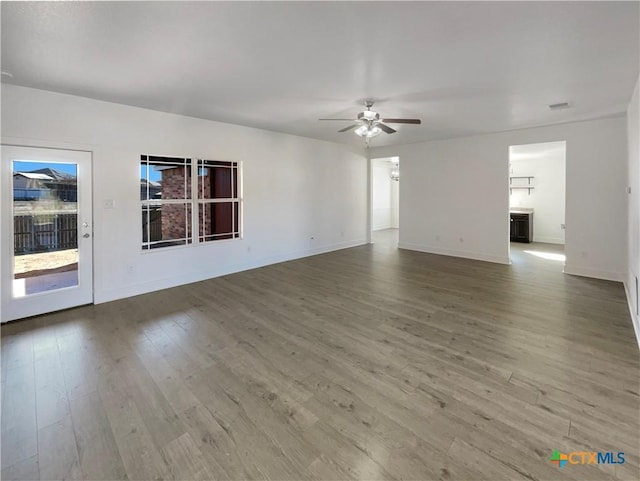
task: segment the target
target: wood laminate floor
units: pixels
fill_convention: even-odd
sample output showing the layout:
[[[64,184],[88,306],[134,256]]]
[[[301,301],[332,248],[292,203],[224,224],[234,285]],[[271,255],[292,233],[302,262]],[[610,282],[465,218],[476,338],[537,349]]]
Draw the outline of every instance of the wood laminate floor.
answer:
[[[513,245],[511,266],[398,250],[383,231],[373,244],[275,265],[124,300],[42,316],[2,327],[2,479],[116,479],[147,480],[272,479],[569,480],[639,479],[639,354],[621,284],[561,274],[562,262],[537,256],[526,251],[561,253],[551,245]],[[563,452],[624,451],[626,463],[555,466],[549,459],[554,449]]]

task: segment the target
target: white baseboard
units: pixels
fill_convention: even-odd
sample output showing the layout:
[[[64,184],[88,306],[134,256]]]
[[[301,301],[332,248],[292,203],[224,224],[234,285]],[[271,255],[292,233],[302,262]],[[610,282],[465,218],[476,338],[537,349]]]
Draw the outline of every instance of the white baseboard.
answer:
[[[640,350],[640,320],[634,311],[632,292],[630,287],[629,287],[627,282],[623,283],[627,300],[628,307],[630,312],[632,323],[634,330],[636,338],[637,343]]]
[[[508,256],[499,256],[477,253],[477,252],[457,250],[425,245],[415,244],[402,242],[398,242],[398,248],[434,254],[478,260],[489,262],[504,264],[510,264],[510,260]]]
[[[96,290],[94,294],[94,303],[99,304],[165,289],[201,281],[239,272],[297,259],[358,246],[368,244],[365,239],[339,243],[317,248],[276,255],[249,262],[229,265],[217,270],[197,270],[178,275],[141,283],[130,285],[120,288],[104,290]]]
[[[593,278],[613,281],[624,282],[625,276],[623,273],[610,271],[599,270],[595,269],[572,266],[566,264],[564,268],[564,273],[567,274]]]
[[[564,245],[565,243],[564,239],[552,237],[538,237],[534,235],[533,243],[534,242],[557,244]]]

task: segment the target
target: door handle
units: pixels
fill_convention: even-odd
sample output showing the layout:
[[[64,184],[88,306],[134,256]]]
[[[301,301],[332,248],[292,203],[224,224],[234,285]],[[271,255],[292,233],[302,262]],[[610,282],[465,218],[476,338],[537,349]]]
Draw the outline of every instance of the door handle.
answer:
[[[85,233],[83,236],[83,238],[89,238],[90,236],[90,234],[89,233]]]

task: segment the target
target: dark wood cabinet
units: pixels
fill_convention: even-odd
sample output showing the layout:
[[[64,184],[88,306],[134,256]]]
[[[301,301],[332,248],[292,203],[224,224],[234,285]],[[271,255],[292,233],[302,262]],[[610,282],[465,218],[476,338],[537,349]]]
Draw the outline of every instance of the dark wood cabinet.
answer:
[[[533,213],[510,213],[510,240],[513,242],[519,242],[530,243],[533,239]]]

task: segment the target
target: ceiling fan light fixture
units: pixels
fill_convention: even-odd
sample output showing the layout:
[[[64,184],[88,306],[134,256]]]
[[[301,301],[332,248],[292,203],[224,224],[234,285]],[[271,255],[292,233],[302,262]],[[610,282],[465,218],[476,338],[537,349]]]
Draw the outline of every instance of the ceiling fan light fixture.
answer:
[[[367,137],[373,137],[379,135],[382,131],[378,126],[374,126],[370,128],[367,134]]]
[[[399,163],[394,163],[394,164],[390,172],[390,178],[395,181],[399,181],[400,174],[399,171]]]
[[[366,124],[359,127],[354,131],[356,135],[361,137],[370,138],[378,135],[383,131],[377,126],[371,126]]]
[[[359,136],[362,137],[366,136],[366,135],[368,131],[368,126],[366,125],[362,125],[355,130],[354,133]]]

